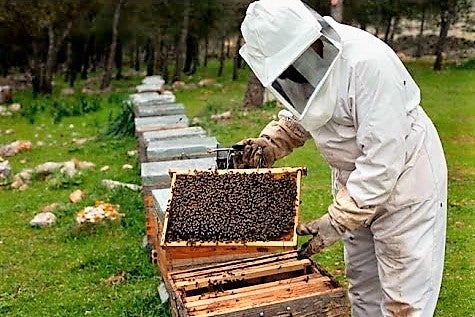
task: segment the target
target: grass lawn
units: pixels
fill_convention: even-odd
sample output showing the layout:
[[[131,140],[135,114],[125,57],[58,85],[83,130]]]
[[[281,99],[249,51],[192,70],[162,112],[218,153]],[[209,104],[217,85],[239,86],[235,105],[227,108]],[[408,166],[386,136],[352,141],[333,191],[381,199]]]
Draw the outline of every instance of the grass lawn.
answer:
[[[145,231],[142,198],[140,194],[127,190],[107,190],[99,184],[105,178],[132,183],[140,183],[137,158],[126,153],[137,148],[134,137],[111,138],[97,138],[82,145],[74,144],[73,139],[96,137],[106,126],[110,113],[119,114],[122,101],[142,79],[135,77],[123,82],[113,82],[113,92],[88,99],[99,108],[85,110],[82,115],[68,116],[67,111],[71,104],[78,104],[63,97],[33,99],[29,92],[16,93],[15,98],[24,108],[24,116],[16,114],[11,117],[0,117],[0,145],[23,139],[32,141],[32,150],[8,158],[15,173],[48,161],[63,162],[73,158],[93,162],[97,166],[71,179],[55,175],[47,179],[34,179],[26,191],[12,190],[5,186],[0,187],[0,316],[168,316],[166,306],[160,304],[156,291],[159,281],[159,275],[155,267],[149,263],[147,253],[141,246]],[[475,316],[475,188],[475,70],[453,68],[437,73],[432,72],[429,65],[409,64],[410,69],[421,87],[424,107],[439,129],[449,165],[449,205],[446,261],[443,284],[436,316]],[[240,107],[246,86],[247,75],[244,71],[237,82],[229,81],[231,70],[225,69],[225,77],[216,79],[222,86],[210,86],[176,92],[177,100],[185,105],[189,119],[197,118],[201,126],[224,145],[229,145],[245,137],[254,137],[280,110],[271,104],[258,110],[242,111]],[[302,181],[302,219],[307,220],[323,215],[330,200],[330,172],[311,141],[278,162],[276,166],[306,166],[309,174]],[[74,216],[80,209],[93,204],[98,199],[120,205],[125,216],[118,222],[80,230],[75,223]],[[340,242],[315,258],[333,273],[344,284],[342,246]],[[59,204],[57,224],[51,228],[37,229],[29,227],[29,221],[44,206],[55,202]],[[68,195],[77,188],[86,191],[85,200],[75,204],[68,202]],[[210,119],[211,114],[227,111],[233,111],[233,119],[227,122],[216,122]],[[196,82],[203,78],[214,77],[215,69],[211,67],[186,80]],[[111,283],[109,277],[120,277],[119,283]],[[134,169],[122,169],[123,164],[131,164]],[[106,165],[110,167],[106,172],[99,169]]]

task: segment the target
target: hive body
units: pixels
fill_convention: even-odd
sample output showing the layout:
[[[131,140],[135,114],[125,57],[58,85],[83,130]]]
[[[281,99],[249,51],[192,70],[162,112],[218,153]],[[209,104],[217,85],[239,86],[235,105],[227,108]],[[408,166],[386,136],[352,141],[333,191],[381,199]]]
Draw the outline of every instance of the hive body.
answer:
[[[274,252],[293,250],[297,248],[297,238],[295,228],[298,221],[301,177],[305,170],[301,168],[272,168],[274,169],[218,170],[200,170],[172,171],[172,186],[164,221],[160,244],[166,265],[161,270],[169,270],[196,265],[219,262]]]
[[[279,254],[274,254],[234,261],[222,264],[216,264],[203,267],[169,273],[166,280],[175,300],[171,301],[172,315],[177,316],[225,316],[229,317],[246,316],[309,316],[339,317],[348,316],[348,309],[346,291],[324,270],[310,259],[298,260],[296,251],[291,251]]]

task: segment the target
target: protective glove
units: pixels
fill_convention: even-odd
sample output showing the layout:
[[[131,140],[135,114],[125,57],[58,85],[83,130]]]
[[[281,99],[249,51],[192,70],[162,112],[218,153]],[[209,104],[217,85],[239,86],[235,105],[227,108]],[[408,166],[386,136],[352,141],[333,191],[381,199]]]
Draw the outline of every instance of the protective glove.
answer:
[[[260,167],[271,167],[275,161],[278,150],[276,146],[271,143],[273,142],[265,137],[260,137],[258,138],[253,138],[245,139],[234,145],[233,144],[233,148],[242,149],[243,153],[242,156],[234,156],[234,164],[235,168]]]
[[[296,229],[297,235],[314,235],[311,239],[302,245],[299,251],[299,257],[308,257],[319,252],[324,248],[339,240],[345,231],[349,230],[353,230],[365,224],[368,224],[373,219],[376,212],[376,207],[359,208],[345,187],[343,187],[338,192],[332,203],[328,208],[328,213],[323,216],[319,219],[311,221],[305,224],[299,224]]]
[[[279,121],[271,121],[261,132],[259,138],[250,138],[242,140],[233,146],[233,148],[239,148],[243,150],[243,154],[234,158],[234,168],[259,167],[271,167],[275,161],[291,153],[294,148],[302,146],[311,136],[292,116],[290,112],[283,110],[279,112]]]
[[[340,239],[343,233],[337,229],[331,224],[331,220],[329,214],[326,214],[320,218],[316,220],[311,221],[305,224],[299,224],[296,229],[297,235],[310,235],[314,236],[302,245],[298,252],[298,259],[307,258],[313,255],[320,252],[324,248],[331,245]]]

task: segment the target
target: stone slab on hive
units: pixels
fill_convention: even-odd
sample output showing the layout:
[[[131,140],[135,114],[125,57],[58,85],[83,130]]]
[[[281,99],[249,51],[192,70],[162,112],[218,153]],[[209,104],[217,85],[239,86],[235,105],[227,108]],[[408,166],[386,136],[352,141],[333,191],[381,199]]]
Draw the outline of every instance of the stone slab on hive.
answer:
[[[177,103],[167,103],[163,104],[134,104],[134,111],[135,117],[147,117],[156,116],[177,115],[181,115],[185,114],[185,109],[183,104]]]
[[[194,137],[177,139],[175,140],[167,140],[155,141],[148,144],[146,152],[148,162],[157,161],[163,161],[181,159],[186,159],[208,157],[216,157],[216,153],[210,153],[209,149],[215,149],[219,144],[215,137],[197,136]]]
[[[142,80],[142,84],[149,84],[154,85],[152,84],[159,85],[163,86],[164,83],[165,85],[165,80],[161,77],[163,76],[155,75],[153,76],[147,76]]]
[[[201,170],[205,169],[216,168],[216,162],[215,157],[208,157],[204,158],[184,160],[180,160],[157,162],[147,162],[141,164],[141,174],[143,186],[150,190],[170,187],[171,183],[171,179],[169,173],[169,169],[188,169],[195,170],[193,169]]]
[[[142,84],[136,86],[136,91],[137,93],[150,92],[158,92],[161,90],[162,86],[163,85],[155,84]]]
[[[173,140],[197,136],[206,136],[206,131],[201,127],[186,127],[186,128],[166,130],[154,131],[144,132],[142,136],[145,144],[147,145],[151,142],[165,140]]]
[[[155,210],[162,224],[163,224],[164,219],[168,203],[169,197],[170,199],[171,188],[161,188],[163,189],[158,189],[152,190],[152,195],[153,197]]]
[[[145,92],[141,93],[138,93],[130,95],[129,98],[133,105],[154,105],[166,103],[173,103],[177,100],[176,99],[175,95],[171,94],[160,94],[156,92]]]
[[[183,128],[188,127],[189,121],[186,115],[182,114],[183,115],[158,116],[151,117],[135,118],[135,122],[136,132],[139,133],[150,131],[162,130]]]

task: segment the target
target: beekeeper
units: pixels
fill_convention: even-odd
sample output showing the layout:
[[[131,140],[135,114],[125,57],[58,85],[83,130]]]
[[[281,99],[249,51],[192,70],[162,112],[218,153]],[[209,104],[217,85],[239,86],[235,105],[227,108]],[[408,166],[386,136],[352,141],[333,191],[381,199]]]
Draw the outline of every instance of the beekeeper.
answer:
[[[442,279],[446,228],[447,169],[442,147],[435,127],[420,106],[420,90],[407,70],[389,46],[363,30],[335,22],[331,17],[322,17],[299,0],[261,0],[250,4],[241,28],[245,43],[239,52],[262,84],[287,108],[279,113],[279,120],[270,122],[263,130],[258,138],[244,139],[239,144],[245,147],[240,166],[272,166],[274,161],[288,154],[296,147],[302,146],[307,139],[313,138],[332,171],[333,202],[325,215],[318,219],[297,227],[297,234],[313,236],[300,250],[301,256],[311,256],[342,237],[345,249],[346,275],[348,279],[352,316],[433,316]]]

